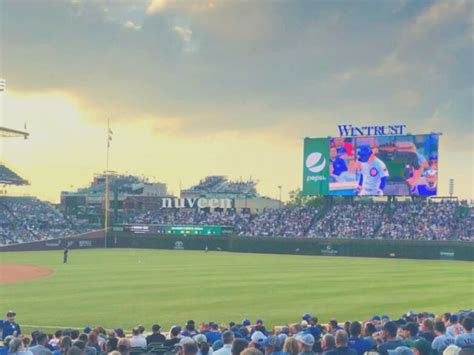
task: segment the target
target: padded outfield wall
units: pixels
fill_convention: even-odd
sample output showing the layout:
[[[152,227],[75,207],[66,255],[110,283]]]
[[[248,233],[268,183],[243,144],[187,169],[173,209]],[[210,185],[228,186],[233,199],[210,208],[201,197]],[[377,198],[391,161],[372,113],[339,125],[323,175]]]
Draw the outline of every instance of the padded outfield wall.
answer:
[[[427,259],[448,259],[474,261],[474,243],[469,242],[418,241],[406,240],[389,241],[385,240],[339,239],[291,238],[259,237],[236,237],[228,236],[224,237],[186,236],[178,236],[142,235],[124,232],[113,232],[108,245],[122,248],[146,248],[169,249],[204,250],[206,246],[211,250],[218,250],[234,252],[314,255],[337,256],[348,256],[394,258]]]
[[[282,254],[371,257],[390,258],[427,259],[446,259],[474,261],[474,243],[469,242],[415,241],[405,240],[390,241],[384,240],[341,239],[287,238],[263,237],[241,237],[229,236],[223,237],[211,236],[167,236],[147,234],[140,235],[128,232],[115,232],[110,233],[107,245],[112,248],[144,248],[188,250],[204,250],[206,246],[212,251],[220,250],[234,252]],[[65,238],[54,240],[33,242],[0,247],[0,251],[58,250],[67,247],[71,249],[100,248],[104,247],[103,231],[93,232],[71,238]]]

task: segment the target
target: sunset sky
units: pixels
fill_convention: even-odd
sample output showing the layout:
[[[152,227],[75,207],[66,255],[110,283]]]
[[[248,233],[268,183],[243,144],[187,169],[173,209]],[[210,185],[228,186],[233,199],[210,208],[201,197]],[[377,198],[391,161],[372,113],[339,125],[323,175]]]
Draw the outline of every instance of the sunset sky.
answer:
[[[0,77],[6,79],[6,91],[1,94],[1,126],[22,130],[26,121],[30,139],[2,139],[0,160],[31,182],[29,187],[9,188],[9,193],[29,194],[57,202],[61,191],[86,186],[95,174],[105,169],[107,117],[114,133],[111,149],[110,168],[118,172],[147,176],[167,184],[171,192],[177,194],[181,183],[183,188],[191,186],[207,175],[218,174],[234,179],[256,178],[260,194],[276,197],[281,184],[285,198],[289,190],[301,187],[304,136],[338,136],[337,124],[406,124],[409,133],[441,132],[439,196],[448,194],[448,178],[455,178],[455,193],[464,198],[474,198],[473,64],[473,1],[467,1],[283,1],[205,0],[201,1],[143,0],[0,0]]]

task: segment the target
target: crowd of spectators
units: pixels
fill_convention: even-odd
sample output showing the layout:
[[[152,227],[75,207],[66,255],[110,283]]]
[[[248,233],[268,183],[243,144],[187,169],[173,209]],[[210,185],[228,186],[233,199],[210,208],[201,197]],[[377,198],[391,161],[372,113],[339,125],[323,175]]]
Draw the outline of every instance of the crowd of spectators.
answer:
[[[386,204],[381,202],[373,202],[369,203],[339,203],[334,205],[324,217],[314,223],[308,233],[308,237],[333,238],[373,238],[380,223],[380,218],[384,211]]]
[[[161,209],[139,213],[129,212],[126,218],[126,223],[131,224],[158,224],[169,225],[173,224],[196,225],[227,225],[234,226],[236,234],[242,236],[264,236],[287,237],[304,237],[315,217],[318,211],[318,209],[297,207],[298,208],[292,208],[270,209],[258,214],[238,213],[232,210],[224,211],[213,211],[211,214],[209,211],[194,209]]]
[[[73,218],[67,218],[52,204],[35,198],[25,197],[0,197],[0,244],[7,244],[66,237],[83,232],[88,231],[88,225]]]
[[[190,225],[212,225],[233,226],[235,236],[254,236],[324,238],[400,239],[427,240],[474,240],[474,209],[464,201],[447,200],[439,202],[423,201],[385,202],[363,201],[338,201],[328,206],[322,205],[318,208],[285,206],[277,209],[270,209],[254,214],[218,209],[214,210],[185,208],[179,209],[168,209],[164,208],[152,209],[141,212],[130,210],[125,211],[122,221],[125,224]],[[52,204],[33,198],[22,198],[0,197],[0,244],[6,244],[71,236],[98,228],[97,226],[71,216],[66,216]]]
[[[472,237],[474,217],[465,202],[449,201],[450,200],[437,203],[423,203],[419,202],[401,203],[389,203],[387,212],[383,217],[380,229],[378,235],[384,239],[407,239],[430,240],[468,240]],[[469,213],[462,213],[466,210]]]
[[[286,207],[279,209],[271,209],[255,214],[237,213],[233,211],[219,211],[211,212],[203,210],[189,209],[181,209],[173,210],[165,209],[129,214],[125,222],[131,224],[182,224],[205,225],[229,225],[234,227],[236,235],[243,236],[305,237],[312,238],[343,238],[388,239],[441,240],[470,240],[474,238],[474,210],[468,206],[466,202],[451,201],[433,202],[373,202],[369,201],[353,202],[338,202],[321,214],[321,208]]]
[[[257,196],[256,186],[256,182],[251,180],[245,181],[230,181],[224,176],[208,176],[201,180],[198,184],[191,187],[188,191],[211,193],[225,194],[238,195],[249,196],[247,197]]]
[[[3,327],[3,345],[0,349],[0,354],[31,355],[96,355],[100,354],[121,355],[136,355],[140,354],[161,355],[169,354],[188,355],[362,355],[474,355],[474,311],[463,311],[455,314],[445,313],[437,316],[431,313],[419,313],[409,312],[398,319],[391,320],[388,316],[374,316],[365,321],[348,321],[341,323],[334,319],[322,325],[317,317],[306,314],[297,322],[267,329],[262,320],[258,320],[253,324],[248,318],[242,321],[219,325],[214,322],[204,322],[200,323],[190,320],[183,326],[173,325],[168,333],[162,333],[160,324],[154,324],[148,334],[144,326],[136,326],[129,335],[121,328],[107,330],[100,326],[94,328],[86,327],[81,331],[77,329],[58,329],[55,333],[50,335],[37,331],[32,332],[30,337],[22,334],[20,325],[15,322],[15,313],[11,311],[7,313],[7,320],[0,322]]]
[[[238,234],[245,236],[263,236],[286,237],[304,237],[310,227],[319,210],[310,208],[297,207],[293,208],[271,209],[256,215],[247,217],[243,224],[238,226]]]

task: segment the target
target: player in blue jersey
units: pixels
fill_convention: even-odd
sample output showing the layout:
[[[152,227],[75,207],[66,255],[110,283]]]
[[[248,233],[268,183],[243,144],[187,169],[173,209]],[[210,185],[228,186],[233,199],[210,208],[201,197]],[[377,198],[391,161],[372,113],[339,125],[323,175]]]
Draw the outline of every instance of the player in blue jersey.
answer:
[[[344,159],[340,158],[336,148],[331,148],[330,151],[330,159],[331,163],[330,168],[330,174],[338,177],[339,176],[344,172],[348,170],[345,162]]]
[[[425,196],[431,196],[436,195],[437,191],[437,171],[433,169],[430,169],[426,171],[425,176],[425,184],[421,184],[416,186],[414,190],[414,194],[416,195]]]
[[[382,196],[384,187],[385,187],[387,178],[389,173],[384,162],[375,156],[370,146],[363,145],[358,149],[358,159],[361,163],[361,174],[357,190],[359,196]]]
[[[0,328],[2,328],[2,339],[5,339],[6,337],[11,335],[15,337],[21,335],[21,330],[20,325],[15,322],[15,318],[16,314],[14,311],[8,311],[6,315],[7,320],[0,320]]]

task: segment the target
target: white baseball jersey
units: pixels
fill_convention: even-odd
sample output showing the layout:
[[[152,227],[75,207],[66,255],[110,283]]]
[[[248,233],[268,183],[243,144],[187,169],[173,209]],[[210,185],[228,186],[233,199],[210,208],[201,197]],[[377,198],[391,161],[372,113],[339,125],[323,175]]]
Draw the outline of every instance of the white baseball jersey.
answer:
[[[382,177],[388,177],[389,175],[388,171],[384,162],[379,159],[380,158],[375,157],[371,162],[361,163],[361,172],[363,179],[361,195],[381,195],[380,185]]]

